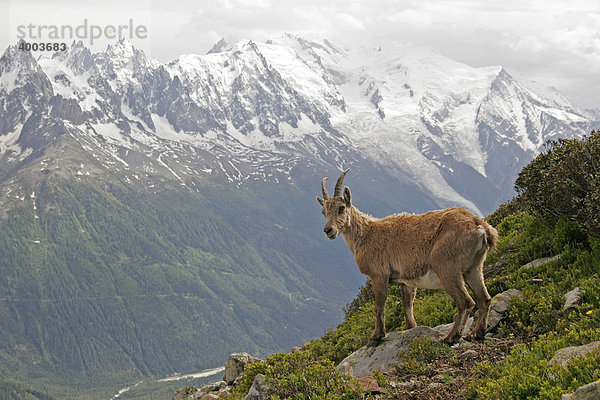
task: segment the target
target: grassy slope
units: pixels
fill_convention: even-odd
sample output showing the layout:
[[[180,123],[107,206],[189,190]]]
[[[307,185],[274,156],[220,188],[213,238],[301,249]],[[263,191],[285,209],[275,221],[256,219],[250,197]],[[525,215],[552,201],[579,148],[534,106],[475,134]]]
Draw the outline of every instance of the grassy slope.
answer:
[[[407,368],[397,370],[397,375],[387,377],[381,383],[400,382],[421,376],[440,374],[434,368],[442,366],[456,369],[454,373],[445,374],[445,387],[431,392],[414,392],[409,398],[486,399],[528,398],[535,399],[558,399],[561,393],[569,393],[579,386],[600,379],[600,356],[598,352],[576,363],[567,370],[555,370],[554,378],[550,378],[548,362],[558,348],[600,340],[600,240],[584,236],[573,223],[561,221],[553,229],[525,212],[507,215],[497,226],[500,234],[499,249],[488,256],[487,265],[496,265],[493,276],[488,276],[486,280],[491,296],[510,288],[518,288],[524,292],[523,298],[514,302],[508,316],[501,325],[504,335],[500,344],[486,342],[480,348],[479,362],[463,362],[457,358],[464,350],[440,351],[433,345],[417,343],[410,355],[412,362]],[[367,294],[362,305],[355,308],[337,328],[329,330],[324,336],[304,345],[303,349],[315,360],[338,363],[346,356],[366,343],[373,326],[373,302]],[[431,326],[451,322],[455,309],[453,303],[442,291],[421,290],[415,303],[415,315],[418,323]],[[386,323],[388,330],[402,329],[403,320],[398,289],[392,289],[387,305]],[[584,293],[581,304],[572,310],[563,311],[564,293],[580,286]],[[562,253],[560,260],[529,269],[523,268],[524,264],[535,259]],[[407,398],[406,389],[393,389],[389,391],[387,398]],[[232,398],[241,398],[243,393],[238,391]],[[309,370],[302,372],[310,376]]]
[[[407,365],[397,369],[396,375],[385,378],[375,372],[379,385],[389,385],[387,398],[444,399],[558,399],[561,395],[600,378],[600,352],[596,351],[572,362],[565,369],[548,364],[557,349],[600,340],[600,221],[597,216],[600,193],[598,162],[600,155],[600,132],[593,132],[580,140],[561,140],[549,143],[546,152],[540,155],[522,170],[516,182],[519,196],[500,208],[487,219],[497,227],[500,235],[498,249],[488,254],[486,281],[491,296],[513,287],[522,290],[524,296],[515,299],[498,332],[502,340],[478,345],[477,362],[459,360],[461,350],[448,351],[440,349],[441,344],[416,341],[408,354]],[[349,313],[343,323],[320,338],[304,345],[303,357],[312,359],[313,364],[332,365],[365,344],[373,324],[373,301],[368,289],[362,289],[357,298],[348,306]],[[451,321],[454,310],[446,296],[434,291],[420,291],[415,306],[415,316],[418,323],[431,326]],[[273,365],[273,360],[253,365],[248,372],[266,372],[266,380],[274,389],[292,383],[294,395],[304,396],[303,382],[314,376],[314,367],[302,368],[292,380],[277,374],[295,360],[291,356],[276,355],[283,360],[283,366]],[[388,310],[386,324],[389,332],[402,326],[399,290],[392,290],[387,302]],[[581,303],[572,309],[564,310],[565,294],[576,287],[583,291]],[[533,267],[525,267],[526,263],[539,258],[560,254],[560,259]],[[433,390],[422,389],[434,374],[443,377],[444,385],[436,381]],[[235,391],[233,398],[241,398],[251,382],[250,376],[243,387]],[[352,393],[349,398],[363,398],[361,393]],[[423,377],[425,382],[414,382]]]

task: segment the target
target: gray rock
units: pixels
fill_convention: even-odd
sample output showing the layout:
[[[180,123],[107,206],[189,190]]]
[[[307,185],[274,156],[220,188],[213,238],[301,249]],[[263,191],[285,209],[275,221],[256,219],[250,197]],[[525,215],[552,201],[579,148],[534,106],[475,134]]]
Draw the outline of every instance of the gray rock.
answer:
[[[522,297],[523,293],[517,289],[510,289],[506,291],[498,294],[492,298],[489,316],[488,318],[487,331],[494,329],[500,322],[504,316],[504,313],[509,309],[511,300],[516,297]]]
[[[189,386],[183,388],[176,391],[172,399],[173,400],[193,400],[200,399],[202,398],[204,394],[200,392],[199,392],[197,388],[193,386]]]
[[[503,313],[507,311],[510,306],[510,302],[513,298],[518,297],[522,297],[523,293],[517,289],[510,289],[498,294],[492,298],[491,305],[491,309],[499,313]]]
[[[567,347],[557,350],[549,363],[550,366],[555,365],[559,365],[564,368],[566,368],[568,364],[572,359],[584,356],[595,350],[600,348],[600,341],[596,341],[580,346],[575,346]]]
[[[229,385],[233,384],[236,379],[241,375],[244,370],[245,366],[255,359],[247,353],[234,353],[229,355],[229,357],[225,365],[225,372],[224,381]]]
[[[494,310],[490,310],[488,318],[487,330],[491,330],[498,326],[503,317],[503,314],[499,313]]]
[[[562,400],[595,400],[600,399],[600,381],[596,381],[580,387],[573,393],[569,394],[562,394]]]
[[[358,350],[347,357],[338,365],[338,369],[351,376],[360,377],[372,375],[373,370],[377,369],[381,372],[390,372],[398,364],[402,362],[403,353],[407,352],[414,338],[419,337],[425,337],[434,340],[439,340],[446,336],[452,327],[452,323],[433,327],[420,326],[408,330],[389,333],[377,346],[366,346]],[[488,329],[496,327],[509,307],[511,299],[522,296],[522,291],[515,289],[510,289],[497,295],[492,299]],[[466,324],[464,334],[472,329],[474,322],[473,318],[469,318]],[[473,355],[467,351],[462,354]]]
[[[267,388],[265,382],[264,375],[260,374],[257,374],[254,379],[253,383],[249,391],[244,400],[267,400],[268,398]]]
[[[528,263],[522,266],[524,267],[521,268],[527,269],[531,269],[541,265],[555,261],[561,258],[560,254],[552,257],[548,257],[537,259]]]
[[[347,375],[355,377],[362,377],[372,375],[374,369],[376,369],[383,373],[392,371],[395,365],[402,362],[403,354],[409,350],[410,345],[415,338],[429,338],[436,341],[443,338],[445,334],[426,326],[418,326],[418,327],[404,331],[391,332],[385,336],[377,346],[365,346],[348,356],[337,367]]]
[[[571,291],[567,292],[564,296],[565,298],[565,302],[563,308],[565,310],[571,309],[575,307],[576,305],[580,304],[581,298],[581,290],[577,287]]]
[[[206,393],[215,392],[227,386],[227,383],[224,381],[221,381],[214,383],[203,386],[200,390],[201,392]]]
[[[439,325],[431,329],[442,334],[445,336],[449,333],[453,324],[454,323],[448,323],[450,324]],[[464,334],[468,332],[473,328],[474,324],[474,319],[471,317],[469,317],[465,325],[464,331],[463,334]]]
[[[230,386],[227,386],[222,388],[218,391],[217,395],[219,398],[224,396],[230,394],[232,389]]]

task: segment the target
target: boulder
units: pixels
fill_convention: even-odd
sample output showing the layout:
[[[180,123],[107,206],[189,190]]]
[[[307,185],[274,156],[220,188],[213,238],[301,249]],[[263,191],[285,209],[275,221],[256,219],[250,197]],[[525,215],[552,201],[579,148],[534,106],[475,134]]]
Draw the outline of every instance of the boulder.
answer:
[[[384,337],[378,345],[374,346],[366,346],[349,355],[337,367],[347,375],[357,377],[365,377],[371,375],[375,369],[383,373],[392,371],[395,365],[402,362],[403,354],[409,351],[410,345],[415,338],[428,338],[437,341],[443,338],[444,334],[426,326],[418,326],[418,327],[403,331],[391,332]]]
[[[583,386],[578,388],[574,393],[568,394],[562,394],[562,400],[595,400],[600,399],[600,381],[596,381]]]
[[[537,259],[528,263],[522,266],[524,267],[521,268],[527,269],[531,269],[541,265],[555,261],[561,258],[560,254],[552,257],[548,257]]]
[[[565,310],[571,309],[580,304],[581,298],[581,290],[577,287],[571,291],[567,292],[564,296],[565,298],[565,302],[563,308]]]
[[[225,365],[225,373],[224,380],[228,385],[232,385],[236,380],[240,376],[244,370],[245,366],[252,362],[255,359],[247,353],[236,353],[230,354],[227,361]]]
[[[549,363],[550,366],[555,365],[559,365],[566,369],[568,364],[573,358],[582,357],[586,355],[595,350],[600,348],[600,341],[596,341],[580,346],[575,346],[567,347],[557,350],[552,358]]]
[[[267,400],[269,397],[267,392],[267,388],[265,382],[265,376],[261,374],[257,374],[254,379],[253,383],[249,391],[244,400]]]
[[[500,322],[504,316],[504,313],[509,309],[510,305],[512,299],[516,297],[522,297],[523,293],[517,289],[508,289],[508,290],[498,294],[492,298],[491,303],[490,311],[488,319],[487,329],[488,331],[494,329]]]

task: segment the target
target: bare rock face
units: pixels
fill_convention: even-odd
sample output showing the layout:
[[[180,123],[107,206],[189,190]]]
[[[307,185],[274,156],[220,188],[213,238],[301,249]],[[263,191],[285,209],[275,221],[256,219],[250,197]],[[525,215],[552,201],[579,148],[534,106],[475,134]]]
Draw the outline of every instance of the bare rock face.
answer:
[[[224,380],[228,385],[232,385],[236,380],[240,376],[244,370],[245,366],[251,363],[255,359],[247,353],[243,352],[244,353],[236,353],[230,354],[228,359],[225,365],[225,375]]]
[[[426,326],[420,326],[404,331],[392,332],[386,335],[378,345],[370,347],[366,346],[358,350],[347,357],[339,364],[338,369],[342,370],[346,375],[357,377],[363,377],[371,375],[376,368],[381,372],[390,372],[395,365],[402,362],[402,354],[408,351],[413,339],[426,337],[436,341],[443,338],[444,334]]]
[[[267,388],[265,382],[265,377],[261,374],[257,374],[249,391],[244,400],[267,400],[268,398]]]

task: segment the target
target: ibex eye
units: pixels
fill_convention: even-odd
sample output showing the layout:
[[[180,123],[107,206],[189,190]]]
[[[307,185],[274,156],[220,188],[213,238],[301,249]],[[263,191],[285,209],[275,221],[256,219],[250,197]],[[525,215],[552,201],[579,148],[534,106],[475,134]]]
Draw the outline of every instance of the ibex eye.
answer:
[[[338,213],[340,214],[344,212],[345,211],[345,207],[343,206],[339,208]]]

